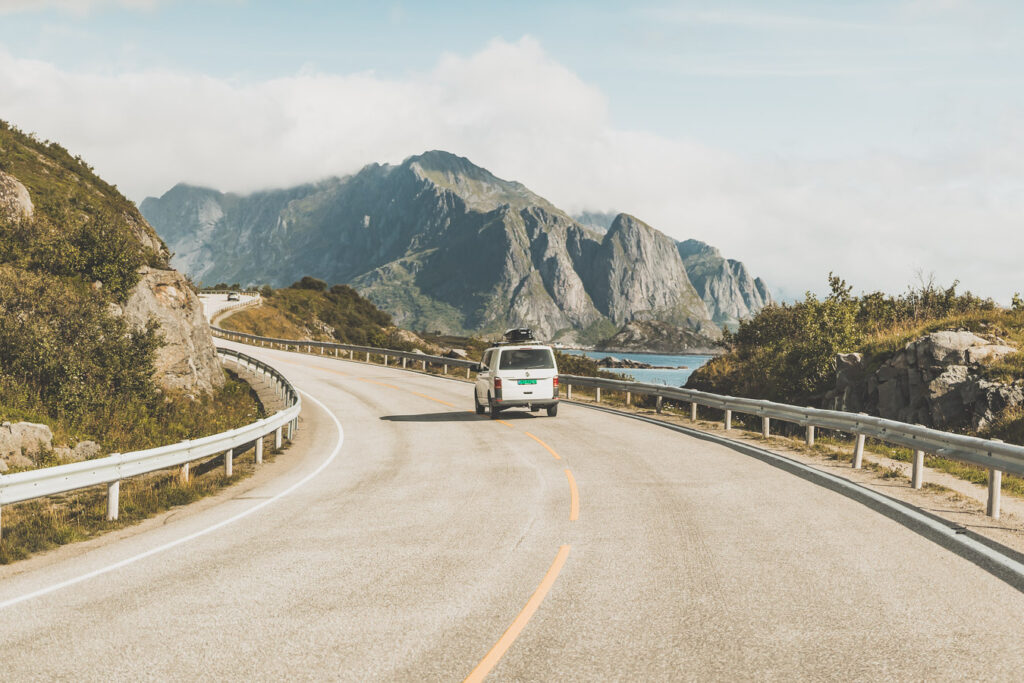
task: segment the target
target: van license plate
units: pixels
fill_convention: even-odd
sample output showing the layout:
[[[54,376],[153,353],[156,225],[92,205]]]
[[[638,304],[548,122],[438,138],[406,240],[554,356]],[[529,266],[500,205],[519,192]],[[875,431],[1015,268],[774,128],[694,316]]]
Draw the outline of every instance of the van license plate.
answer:
[[[518,380],[518,384],[521,385],[535,385],[538,381],[534,379],[520,379],[522,380]]]

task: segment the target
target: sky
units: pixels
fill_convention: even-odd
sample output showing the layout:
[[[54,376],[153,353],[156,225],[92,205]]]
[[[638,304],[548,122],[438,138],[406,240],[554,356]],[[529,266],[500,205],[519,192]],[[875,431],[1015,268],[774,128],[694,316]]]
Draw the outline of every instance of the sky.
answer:
[[[575,2],[269,2],[234,0],[0,0],[0,118],[69,148],[138,203],[182,181],[240,193],[355,172],[369,162],[395,163],[429,149],[445,149],[527,186],[569,212],[585,210],[629,212],[676,239],[699,238],[744,263],[784,301],[826,291],[829,271],[844,277],[858,291],[900,292],[927,276],[1005,303],[1024,283],[1024,2],[993,0]]]

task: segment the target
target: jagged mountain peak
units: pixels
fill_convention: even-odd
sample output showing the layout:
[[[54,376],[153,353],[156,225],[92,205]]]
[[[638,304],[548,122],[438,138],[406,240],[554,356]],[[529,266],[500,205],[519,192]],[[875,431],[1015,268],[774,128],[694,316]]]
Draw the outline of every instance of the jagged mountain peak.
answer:
[[[406,159],[401,166],[410,170],[419,177],[430,182],[439,188],[450,191],[461,198],[471,210],[491,212],[505,204],[517,209],[538,205],[556,212],[555,207],[520,183],[499,178],[486,169],[478,166],[468,159],[445,151],[432,150]]]
[[[694,239],[688,239],[678,243],[678,249],[682,258],[686,261],[688,257],[697,256],[704,258],[711,258],[715,259],[722,258],[720,251],[716,248],[704,242]]]

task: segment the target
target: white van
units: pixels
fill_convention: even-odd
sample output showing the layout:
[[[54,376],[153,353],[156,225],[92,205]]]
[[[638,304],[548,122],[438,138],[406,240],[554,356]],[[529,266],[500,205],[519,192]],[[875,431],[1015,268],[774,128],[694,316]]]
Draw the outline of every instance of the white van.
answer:
[[[476,414],[483,414],[488,408],[492,419],[497,419],[502,410],[512,407],[525,407],[531,411],[546,409],[548,416],[555,417],[558,407],[558,372],[552,348],[532,341],[532,333],[524,329],[506,331],[507,341],[488,348],[484,353],[481,362],[476,368],[478,373],[475,385],[474,404]]]

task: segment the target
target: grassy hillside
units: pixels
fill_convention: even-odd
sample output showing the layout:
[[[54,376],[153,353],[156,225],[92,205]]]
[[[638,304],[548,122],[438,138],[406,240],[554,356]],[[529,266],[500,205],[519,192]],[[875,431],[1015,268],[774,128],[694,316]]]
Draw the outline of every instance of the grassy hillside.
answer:
[[[245,309],[221,321],[221,327],[239,332],[286,339],[303,339],[404,350],[411,350],[416,344],[408,339],[392,323],[391,317],[379,309],[348,285],[338,285],[328,288],[325,282],[311,277],[306,277],[286,288],[275,290],[265,287],[262,291],[263,305],[257,308]]]
[[[212,433],[241,423],[260,410],[244,385],[231,384],[217,395],[194,401],[160,392],[153,379],[153,358],[162,341],[154,327],[135,331],[119,316],[111,314],[111,307],[124,302],[139,279],[138,268],[143,265],[166,267],[167,251],[127,198],[95,175],[90,166],[55,143],[40,141],[0,121],[0,171],[22,183],[29,192],[35,209],[31,218],[0,212],[0,420],[27,420],[50,424],[59,443],[96,439],[106,451],[130,450]]]

